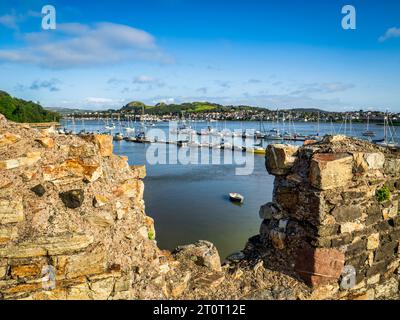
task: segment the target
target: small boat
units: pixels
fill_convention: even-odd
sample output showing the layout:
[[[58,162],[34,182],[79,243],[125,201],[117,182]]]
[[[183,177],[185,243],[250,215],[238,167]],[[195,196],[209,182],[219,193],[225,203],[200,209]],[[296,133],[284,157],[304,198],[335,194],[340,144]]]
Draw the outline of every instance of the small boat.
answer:
[[[255,147],[253,150],[254,154],[260,154],[265,155],[266,153],[266,149],[262,147]]]
[[[264,139],[266,136],[266,134],[260,131],[256,131],[255,134],[256,139]]]
[[[369,137],[375,137],[376,133],[375,135],[375,132],[371,131],[365,131],[361,134],[364,136]]]
[[[113,140],[116,141],[120,141],[124,140],[124,138],[123,134],[119,133],[118,133],[114,135]]]
[[[234,145],[233,150],[238,151],[242,151],[240,152],[244,151],[244,150],[243,146],[235,146]]]
[[[128,136],[124,138],[125,141],[132,142],[136,142],[136,139],[137,138]]]
[[[115,125],[110,125],[112,126],[105,126],[105,130],[107,130],[111,131],[116,129]]]
[[[189,142],[189,141],[184,140],[181,140],[177,141],[177,146],[180,147],[187,147]]]
[[[370,120],[369,122],[370,113],[368,113],[367,120],[367,125],[366,129],[362,134],[363,136],[368,137],[375,137],[375,132],[369,129],[369,124]]]
[[[123,129],[125,130],[125,131],[129,133],[134,133],[135,132],[135,128],[127,127]]]
[[[241,195],[237,193],[230,193],[229,196],[231,201],[234,202],[243,203],[244,201],[244,197]]]

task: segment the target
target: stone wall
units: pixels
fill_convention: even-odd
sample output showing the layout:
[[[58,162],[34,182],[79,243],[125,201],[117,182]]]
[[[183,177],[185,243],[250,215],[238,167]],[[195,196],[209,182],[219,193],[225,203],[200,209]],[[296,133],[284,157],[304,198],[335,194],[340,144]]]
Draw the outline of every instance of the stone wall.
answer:
[[[146,215],[143,199],[145,168],[141,166],[129,166],[126,157],[113,155],[112,137],[100,135],[74,136],[59,135],[51,130],[34,129],[28,126],[7,122],[0,114],[0,299],[297,299],[372,298],[395,297],[398,292],[399,230],[398,204],[400,191],[400,156],[393,152],[356,140],[339,137],[330,137],[319,143],[308,145],[301,148],[279,145],[270,146],[267,151],[267,169],[276,176],[273,201],[261,207],[260,215],[263,220],[259,235],[251,238],[243,251],[228,257],[222,267],[217,249],[206,240],[182,246],[171,252],[161,250],[157,247],[153,220]],[[356,273],[356,283],[349,290],[340,286],[345,265],[354,266]],[[390,191],[390,199],[379,202],[376,193],[386,185]]]
[[[145,215],[143,198],[145,167],[129,167],[126,157],[120,157],[113,154],[112,137],[103,135],[79,137],[59,135],[49,130],[38,130],[8,122],[0,114],[0,299],[109,299],[154,298],[164,297],[161,289],[151,280],[167,267],[163,253],[156,247],[153,220]]]
[[[218,251],[212,243],[203,241],[181,246],[172,252],[158,249],[156,238],[156,233],[153,219],[146,215],[143,198],[146,170],[144,166],[129,166],[127,157],[113,155],[112,135],[85,135],[81,136],[61,135],[51,129],[39,130],[26,125],[9,122],[0,114],[0,299],[64,300],[162,299],[178,299],[231,298],[241,293],[237,288],[240,284],[222,270]]]
[[[360,298],[373,299],[397,297],[399,288],[399,250],[400,228],[399,204],[400,194],[400,155],[396,152],[362,141],[341,136],[326,136],[322,142],[309,144],[299,148],[286,145],[270,145],[267,150],[266,161],[267,170],[275,176],[273,201],[261,207],[260,216],[263,220],[260,230],[260,236],[252,240],[261,242],[261,248],[270,254],[270,267],[279,269],[300,279],[312,287],[316,298]]]

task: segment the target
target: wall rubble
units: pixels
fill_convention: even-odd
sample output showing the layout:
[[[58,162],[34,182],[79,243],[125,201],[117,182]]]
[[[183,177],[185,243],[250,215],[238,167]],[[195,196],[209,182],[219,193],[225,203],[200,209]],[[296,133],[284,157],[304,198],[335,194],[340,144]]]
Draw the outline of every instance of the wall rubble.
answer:
[[[270,145],[267,150],[266,165],[268,172],[275,175],[273,201],[260,207],[260,217],[263,221],[260,228],[260,234],[249,241],[248,248],[257,247],[261,255],[269,256],[269,267],[279,269],[300,279],[312,287],[316,297],[323,297],[319,293],[324,292],[326,298],[354,298],[361,297],[369,299],[399,297],[399,250],[400,228],[399,202],[400,196],[400,153],[362,141],[342,136],[326,136],[323,141],[300,147],[281,145]],[[388,198],[379,198],[378,194],[387,192]]]

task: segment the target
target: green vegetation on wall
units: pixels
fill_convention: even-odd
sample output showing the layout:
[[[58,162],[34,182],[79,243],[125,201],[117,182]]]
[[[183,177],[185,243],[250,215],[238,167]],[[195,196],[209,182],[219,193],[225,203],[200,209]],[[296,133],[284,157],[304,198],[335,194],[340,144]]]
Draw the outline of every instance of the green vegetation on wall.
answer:
[[[384,186],[376,191],[376,196],[378,201],[380,202],[384,202],[391,199],[391,193],[388,187],[386,186]]]
[[[0,113],[4,115],[7,119],[15,122],[26,123],[51,122],[60,120],[60,114],[46,110],[38,104],[31,101],[27,101],[11,97],[9,94],[3,91],[0,91]]]

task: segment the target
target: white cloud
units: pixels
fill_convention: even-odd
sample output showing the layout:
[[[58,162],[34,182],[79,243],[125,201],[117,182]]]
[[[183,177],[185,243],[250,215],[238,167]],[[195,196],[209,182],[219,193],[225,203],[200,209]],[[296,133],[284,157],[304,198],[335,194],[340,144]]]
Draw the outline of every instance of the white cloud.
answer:
[[[29,89],[34,90],[46,89],[52,92],[61,91],[58,85],[62,82],[59,80],[54,78],[50,80],[41,81],[37,80],[33,82],[29,88]]]
[[[381,42],[384,42],[389,39],[394,38],[400,37],[400,28],[392,27],[394,28],[389,28],[385,33],[384,35],[379,38],[380,43]]]
[[[7,28],[12,29],[16,31],[19,31],[19,24],[25,21],[29,18],[36,18],[41,17],[41,13],[36,11],[30,10],[24,14],[17,14],[15,10],[12,10],[10,13],[0,16],[0,25],[2,25]]]
[[[106,98],[93,97],[89,97],[85,99],[85,102],[89,103],[100,104],[108,104],[117,102],[117,100],[110,99]]]
[[[138,84],[146,84],[153,83],[159,81],[155,78],[150,76],[143,75],[141,75],[137,77],[133,80],[133,83]]]
[[[18,30],[18,25],[19,17],[14,13],[10,13],[12,14],[8,14],[1,16],[0,17],[0,25],[2,25],[10,29],[17,30]]]
[[[28,33],[23,36],[23,46],[17,49],[6,49],[0,50],[0,60],[19,63],[27,63],[52,68],[67,68],[82,67],[140,60],[155,60],[161,62],[167,61],[166,57],[156,45],[154,37],[150,34],[142,30],[124,25],[104,22],[91,25],[87,25],[76,23],[58,24],[56,30],[51,33],[45,32]]]
[[[36,80],[34,81],[29,85],[16,84],[15,89],[18,91],[24,91],[29,90],[38,91],[43,89],[48,90],[51,92],[55,92],[60,91],[60,87],[58,86],[62,83],[59,79],[53,78],[49,80]]]
[[[168,104],[172,104],[175,103],[175,98],[157,98],[159,97],[155,98],[151,101],[155,104],[162,103]]]
[[[164,82],[157,78],[145,75],[140,75],[135,78],[132,82],[134,84],[138,86],[133,90],[136,91],[140,91],[145,88],[145,89],[149,91],[150,90],[157,89],[165,86]],[[142,87],[145,86],[144,88]]]
[[[332,82],[328,83],[317,83],[305,84],[301,86],[300,87],[300,88],[290,93],[293,95],[300,95],[318,93],[326,94],[346,91],[355,87],[356,86],[352,84],[348,84],[340,82]]]

